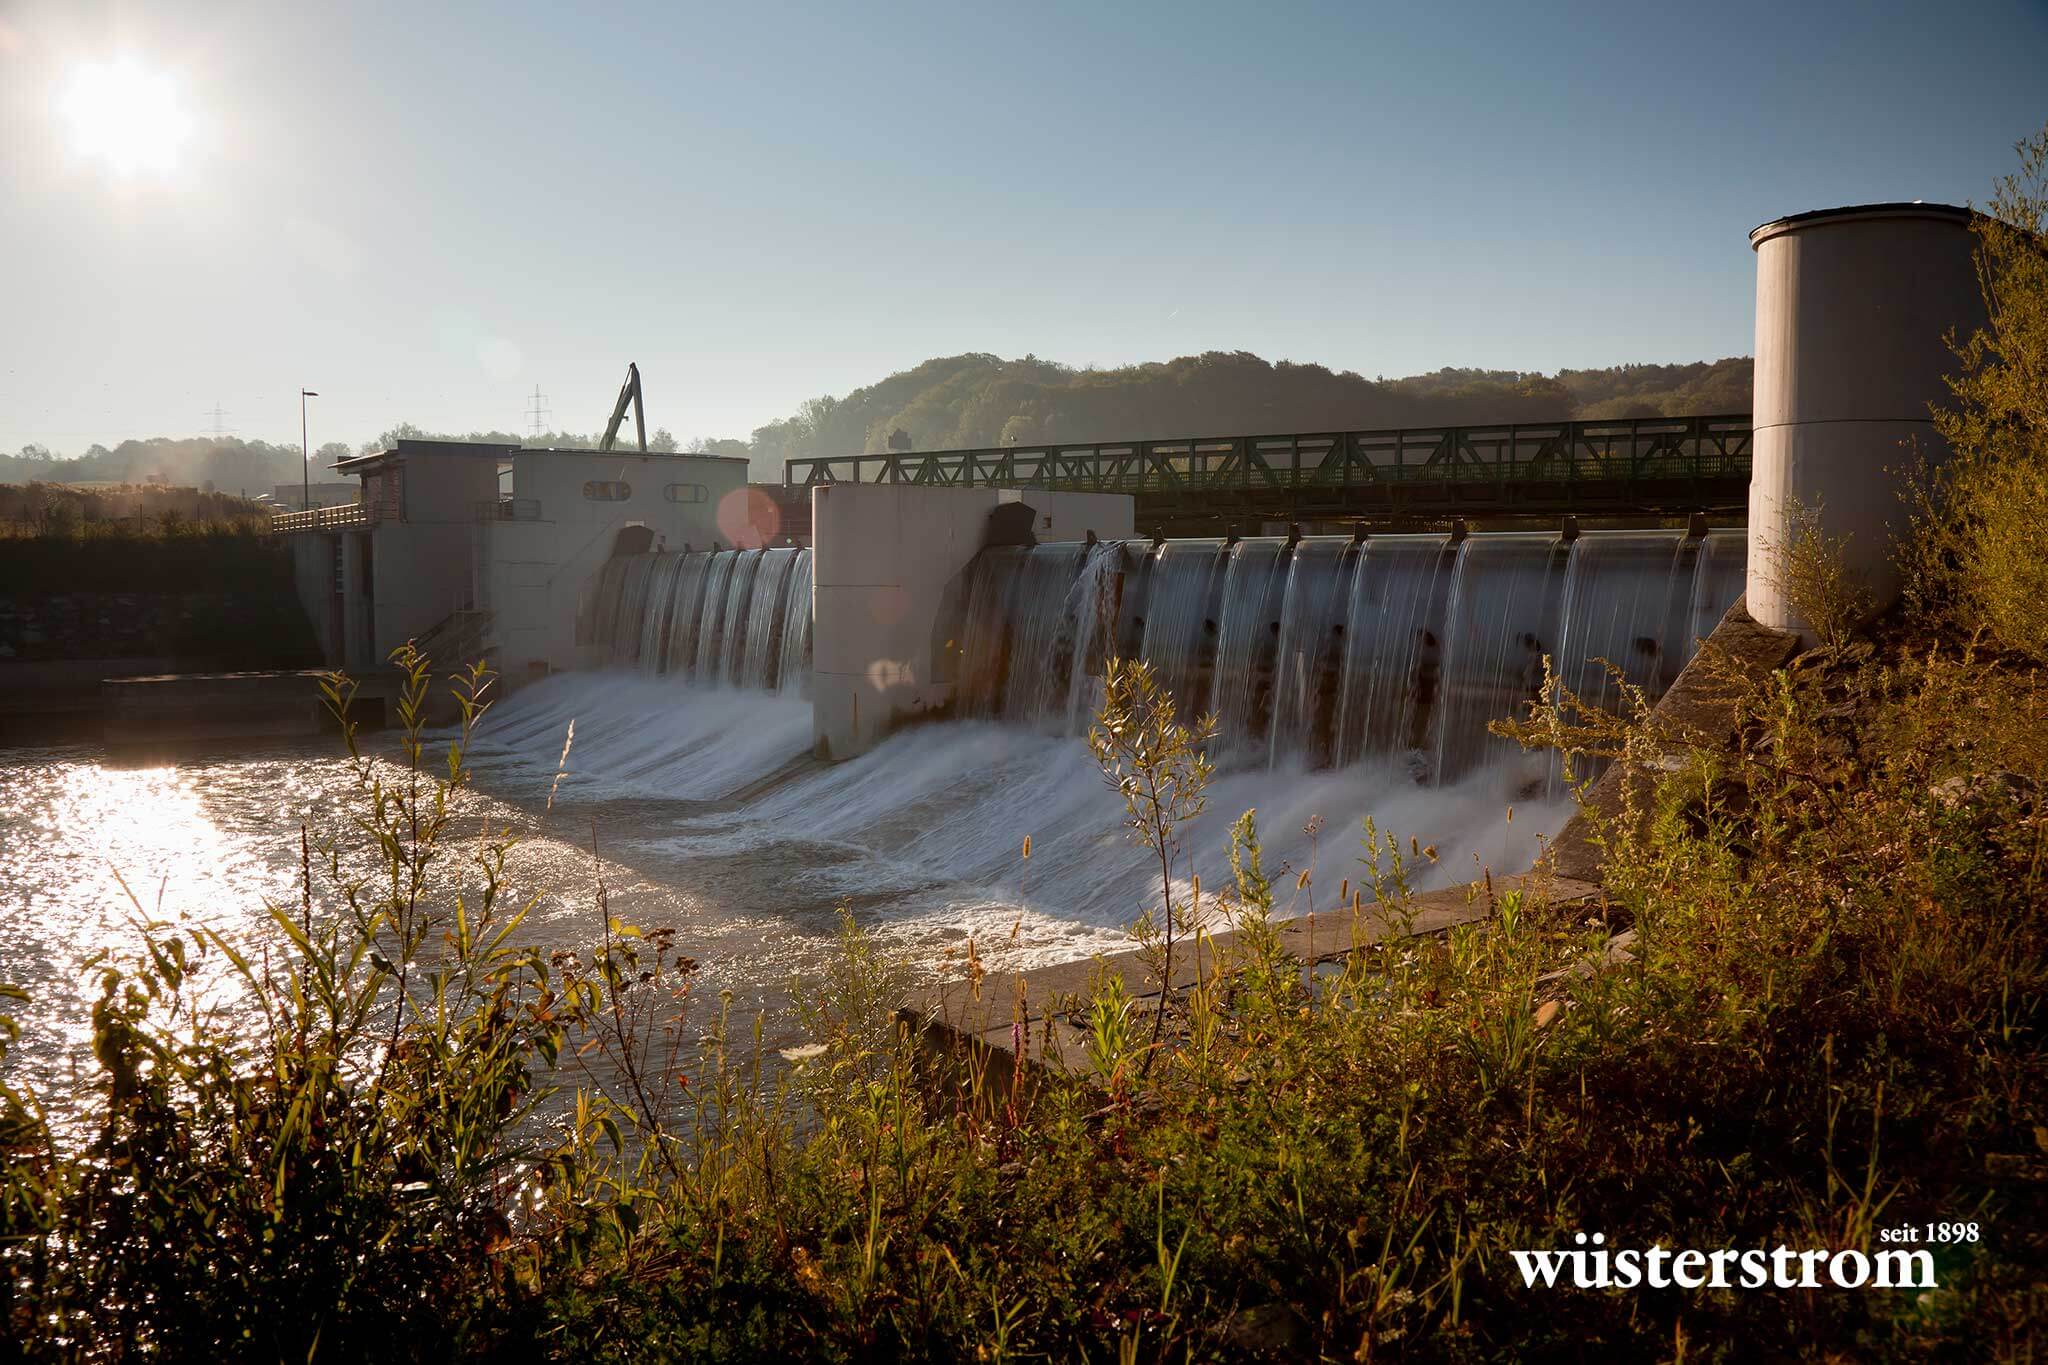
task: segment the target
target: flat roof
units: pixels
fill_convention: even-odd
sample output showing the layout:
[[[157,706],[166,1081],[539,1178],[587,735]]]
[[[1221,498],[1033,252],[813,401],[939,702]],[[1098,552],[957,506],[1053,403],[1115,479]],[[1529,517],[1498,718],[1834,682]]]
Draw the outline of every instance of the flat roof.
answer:
[[[1903,201],[1844,206],[1808,211],[1771,220],[1752,230],[1749,239],[1753,247],[1765,239],[1821,221],[1833,219],[1916,217],[1941,219],[1967,224],[1978,216],[1972,209],[1948,204],[1918,201]]]

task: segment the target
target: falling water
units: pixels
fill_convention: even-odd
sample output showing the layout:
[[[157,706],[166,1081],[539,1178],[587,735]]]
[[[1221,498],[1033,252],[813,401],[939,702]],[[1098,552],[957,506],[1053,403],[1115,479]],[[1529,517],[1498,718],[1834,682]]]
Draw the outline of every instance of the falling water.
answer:
[[[763,550],[745,615],[746,625],[741,648],[736,655],[738,666],[728,679],[736,685],[772,687],[771,664],[780,665],[780,634],[784,626],[786,601],[792,567],[799,551],[792,548]]]
[[[1276,538],[1243,541],[1225,563],[1215,666],[1204,712],[1216,715],[1223,751],[1231,755],[1263,744],[1272,707],[1272,677],[1278,649],[1285,584],[1283,557],[1287,543]]]
[[[1506,534],[1474,537],[1458,557],[1445,617],[1443,666],[1440,677],[1434,758],[1428,771],[1456,774],[1508,762],[1519,749],[1512,741],[1487,733],[1488,722],[1518,713],[1541,695],[1544,654],[1556,652],[1559,605],[1571,545],[1549,534]]]
[[[711,556],[704,554],[685,554],[677,556],[678,568],[669,603],[669,628],[668,647],[662,659],[661,671],[670,674],[687,675],[694,664]]]
[[[614,665],[630,666],[638,662],[642,637],[641,624],[644,618],[649,584],[655,565],[653,556],[635,556],[626,563],[621,583],[609,658]]]
[[[639,554],[614,558],[601,571],[588,610],[586,639],[609,666],[709,684],[780,692],[794,698],[808,693],[811,662],[812,553],[806,547],[762,550]]]
[[[1064,729],[1070,733],[1077,731],[1100,709],[1099,681],[1105,661],[1114,648],[1113,635],[1118,621],[1128,557],[1121,543],[1097,545],[1069,591],[1066,611],[1075,626],[1064,713]]]
[[[656,665],[667,657],[668,634],[672,627],[672,613],[666,606],[673,600],[678,573],[684,562],[683,556],[661,556],[655,561],[648,575],[648,584],[642,610],[642,623],[637,660]]]
[[[1147,587],[1140,650],[1160,682],[1177,700],[1184,720],[1204,714],[1216,656],[1218,619],[1226,558],[1223,542],[1215,540],[1168,541],[1157,549]]]
[[[1545,766],[1487,730],[1490,722],[1522,712],[1541,692],[1546,657],[1564,684],[1595,705],[1625,710],[1633,690],[1658,698],[1742,587],[1745,545],[1742,533],[1627,532],[1489,534],[1051,544],[985,550],[953,587],[943,621],[958,713],[1057,734],[1084,731],[1098,704],[1103,662],[1113,654],[1146,658],[1187,719],[1214,712],[1220,732],[1212,751],[1227,768],[1345,768],[1376,760],[1437,784],[1482,770],[1539,777]],[[613,667],[796,696],[807,689],[812,633],[812,556],[804,549],[621,556],[602,570],[585,637]]]
[[[733,561],[733,574],[725,585],[725,617],[721,623],[722,634],[719,640],[719,669],[711,677],[724,680],[739,687],[739,668],[748,656],[748,632],[754,601],[754,579],[761,576],[762,558],[769,551],[735,551],[740,558]]]
[[[1659,697],[1741,588],[1745,545],[1741,533],[1645,532],[1593,532],[1571,538],[1544,533],[1242,540],[991,549],[978,559],[960,593],[958,711],[1071,732],[1085,728],[1097,695],[1102,661],[1111,651],[1145,657],[1188,719],[1213,710],[1220,725],[1215,751],[1227,766],[1347,767],[1369,760],[1390,761],[1421,781],[1443,782],[1480,770],[1525,770],[1533,781],[1546,767],[1487,729],[1491,721],[1519,714],[1540,695],[1547,656],[1564,682],[1598,705],[1622,706],[1622,682]]]
[[[1274,702],[1268,749],[1269,767],[1292,761],[1319,768],[1331,764],[1343,662],[1348,598],[1346,592],[1359,550],[1353,542],[1318,538],[1302,541],[1289,559],[1274,672]]]
[[[1430,733],[1441,670],[1442,634],[1458,547],[1439,536],[1390,536],[1370,538],[1357,560],[1350,588],[1346,626],[1347,649],[1341,677],[1336,764],[1345,767],[1370,755],[1399,755],[1415,767]]]
[[[797,552],[790,571],[790,585],[786,595],[777,674],[779,691],[785,696],[807,695],[810,687],[813,613],[813,564],[811,551],[805,549]]]
[[[718,680],[718,665],[721,660],[722,631],[727,608],[728,590],[734,567],[741,553],[737,551],[717,551],[712,554],[706,569],[702,611],[699,620],[690,677],[713,682]]]

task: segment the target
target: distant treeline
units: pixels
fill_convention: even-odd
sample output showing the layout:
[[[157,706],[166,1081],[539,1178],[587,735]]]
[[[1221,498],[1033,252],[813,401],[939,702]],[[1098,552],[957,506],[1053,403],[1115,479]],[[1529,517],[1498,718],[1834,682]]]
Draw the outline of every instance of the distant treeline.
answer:
[[[111,448],[96,443],[80,456],[65,457],[33,443],[14,455],[0,455],[0,483],[26,484],[30,482],[138,484],[153,481],[222,493],[255,495],[270,492],[274,485],[301,480],[301,448],[230,437],[155,438],[126,440]],[[338,443],[320,448],[319,457],[323,462],[354,451]]]
[[[33,443],[14,455],[0,455],[0,485],[30,483],[143,485],[151,480],[202,492],[255,497],[279,485],[300,483],[302,458],[300,447],[228,437],[156,438],[124,441],[111,448],[95,443],[82,456],[63,456]],[[494,431],[435,433],[402,422],[356,447],[332,441],[313,452],[314,479],[333,480],[328,467],[341,458],[384,449],[400,438],[450,439],[571,448],[594,448],[598,435],[552,431],[536,436]],[[650,448],[671,451],[681,448],[676,438],[663,429],[650,435]]]
[[[1449,423],[1636,417],[1748,411],[1752,368],[1748,357],[1675,365],[1633,365],[1545,374],[1456,368],[1391,380],[1234,352],[1208,354],[1104,370],[1080,369],[1029,356],[1014,361],[983,353],[936,358],[843,396],[808,399],[792,416],[757,428],[749,439],[701,438],[690,449],[751,460],[755,479],[779,480],[784,459],[911,449],[969,448],[1045,442],[1358,429]],[[301,477],[298,448],[232,438],[158,438],[94,447],[72,460],[34,446],[0,460],[0,482],[138,482],[154,476],[204,489],[255,493]],[[499,431],[436,434],[402,422],[356,449],[381,450],[397,439],[433,437],[574,448],[594,447],[597,435],[551,431],[537,436]],[[357,451],[339,442],[320,447],[315,460],[321,467]],[[667,429],[656,429],[648,441],[652,449],[675,451],[681,445]]]
[[[813,398],[789,418],[758,428],[749,440],[706,440],[697,449],[752,459],[758,477],[779,477],[784,459],[905,449],[981,448],[1046,442],[1363,429],[1434,424],[1657,416],[1748,411],[1752,364],[1748,357],[1678,365],[1634,365],[1543,374],[1460,369],[1390,380],[1289,362],[1272,363],[1250,353],[1213,353],[1105,370],[1079,370],[1030,356],[1013,361],[982,353],[935,359],[839,398]]]

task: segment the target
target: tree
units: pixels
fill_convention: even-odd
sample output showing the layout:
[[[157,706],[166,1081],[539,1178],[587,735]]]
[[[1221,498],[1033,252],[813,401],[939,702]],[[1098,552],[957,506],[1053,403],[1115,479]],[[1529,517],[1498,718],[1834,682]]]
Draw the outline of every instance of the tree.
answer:
[[[1088,735],[1089,748],[1107,784],[1124,799],[1126,831],[1133,843],[1148,850],[1158,861],[1162,892],[1162,916],[1155,921],[1149,909],[1139,916],[1134,931],[1147,950],[1153,947],[1156,932],[1163,923],[1155,969],[1160,983],[1160,1004],[1154,1019],[1152,1046],[1156,1053],[1165,1014],[1173,993],[1173,957],[1178,935],[1195,927],[1193,905],[1174,896],[1173,873],[1180,851],[1179,830],[1206,808],[1206,788],[1214,768],[1202,748],[1216,735],[1218,721],[1212,713],[1187,726],[1177,719],[1175,700],[1144,661],[1110,658],[1106,664],[1104,701]],[[1151,1053],[1142,1069],[1149,1072]]]
[[[680,448],[677,438],[667,428],[658,428],[649,439],[648,447],[650,451],[665,453],[676,453]]]
[[[2039,132],[2018,144],[2020,170],[2000,180],[1986,214],[1976,220],[1978,271],[1987,311],[1987,325],[1966,338],[1951,338],[1961,373],[1949,381],[1954,403],[1934,413],[1936,429],[1952,448],[1953,459],[1935,478],[1919,511],[1919,536],[1909,553],[1908,580],[1916,598],[1954,611],[1965,629],[1984,629],[1999,645],[2048,661],[2048,557],[2039,530],[2048,519],[2048,246],[2048,125]]]

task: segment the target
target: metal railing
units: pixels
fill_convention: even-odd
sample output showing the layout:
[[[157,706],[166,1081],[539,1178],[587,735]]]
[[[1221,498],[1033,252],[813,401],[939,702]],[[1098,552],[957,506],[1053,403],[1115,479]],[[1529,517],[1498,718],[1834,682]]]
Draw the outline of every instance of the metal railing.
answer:
[[[367,526],[372,522],[366,508],[361,503],[322,507],[301,511],[276,514],[272,519],[272,531],[283,533]]]
[[[838,482],[1011,487],[1169,495],[1349,488],[1389,484],[1448,483],[1694,481],[1748,479],[1752,422],[1746,413],[1715,416],[1410,428],[1345,432],[1119,442],[794,459],[785,461],[786,487]]]

